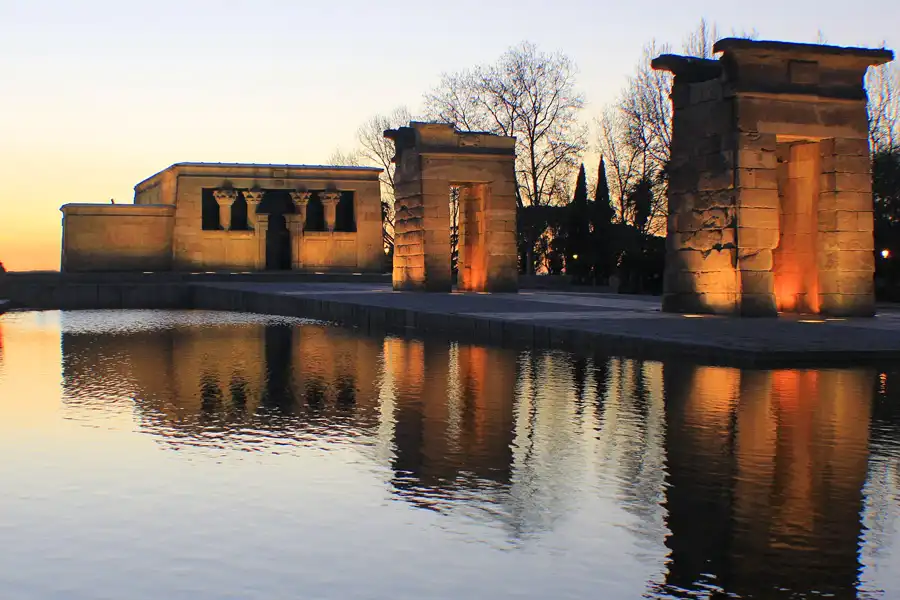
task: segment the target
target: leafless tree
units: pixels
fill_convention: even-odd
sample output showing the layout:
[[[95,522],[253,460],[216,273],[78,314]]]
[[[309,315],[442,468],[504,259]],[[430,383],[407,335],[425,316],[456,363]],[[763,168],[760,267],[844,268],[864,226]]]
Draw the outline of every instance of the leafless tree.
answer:
[[[375,115],[360,126],[356,133],[357,147],[350,151],[336,150],[329,159],[330,164],[346,166],[375,166],[383,169],[380,177],[383,224],[383,236],[386,247],[393,247],[394,221],[394,182],[395,166],[392,161],[395,149],[393,143],[384,137],[384,130],[405,126],[414,118],[406,107],[399,107],[387,115]]]
[[[666,166],[669,162],[672,125],[672,109],[670,97],[673,76],[667,72],[653,70],[650,63],[654,57],[673,51],[671,46],[652,40],[645,47],[633,74],[628,80],[617,103],[597,120],[600,152],[606,158],[612,198],[617,208],[617,215],[621,222],[634,225],[635,207],[628,205],[628,199],[639,184],[653,186],[653,199],[650,217],[645,226],[647,233],[659,233],[663,232],[667,193]],[[696,29],[683,39],[681,50],[684,54],[704,58],[714,57],[713,47],[719,36],[719,29],[702,18]],[[756,38],[757,32],[731,33],[737,37]]]
[[[900,152],[900,70],[894,62],[882,66],[869,68],[865,81],[868,97],[869,126],[870,145],[874,153],[889,152]]]
[[[494,63],[458,73],[444,75],[437,87],[425,95],[426,115],[429,119],[455,123],[460,129],[485,131],[517,137],[517,201],[520,206],[564,203],[568,201],[568,189],[586,144],[586,130],[578,118],[585,102],[576,87],[576,64],[564,54],[542,52],[533,43],[525,42],[508,50]]]
[[[626,201],[629,190],[634,186],[639,175],[640,153],[638,149],[627,143],[619,134],[622,129],[621,122],[622,116],[615,108],[607,107],[601,116],[595,121],[599,134],[598,146],[601,154],[605,158],[607,180],[609,185],[611,202],[614,208],[617,221],[621,223],[631,222],[633,216]]]
[[[334,150],[327,160],[327,165],[342,166],[361,166],[361,157],[357,151],[345,151],[339,147],[338,149]]]

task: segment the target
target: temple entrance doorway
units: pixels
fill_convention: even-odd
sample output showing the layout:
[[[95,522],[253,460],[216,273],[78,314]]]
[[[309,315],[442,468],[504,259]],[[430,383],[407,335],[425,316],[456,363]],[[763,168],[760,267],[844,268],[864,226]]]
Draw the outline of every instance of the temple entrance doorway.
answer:
[[[284,214],[271,214],[268,220],[268,226],[266,232],[266,270],[290,270],[292,262],[291,257],[291,241],[286,219]]]
[[[774,289],[778,312],[805,313],[816,313],[820,311],[818,250],[820,167],[820,144],[813,141],[780,141],[777,145],[777,183],[779,195],[779,242],[773,253]]]

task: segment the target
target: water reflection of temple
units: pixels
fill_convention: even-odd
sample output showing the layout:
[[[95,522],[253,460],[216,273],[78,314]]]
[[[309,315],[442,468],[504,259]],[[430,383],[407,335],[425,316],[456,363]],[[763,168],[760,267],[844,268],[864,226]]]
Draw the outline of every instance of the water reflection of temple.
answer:
[[[117,389],[134,401],[141,426],[169,444],[204,444],[217,437],[227,444],[230,430],[249,429],[263,441],[272,432],[279,432],[279,437],[295,438],[313,430],[324,438],[343,435],[340,425],[349,421],[360,431],[376,431],[379,421],[377,399],[379,344],[374,340],[332,327],[309,325],[298,327],[285,324],[242,324],[223,327],[179,327],[120,333],[64,333],[62,337],[64,386],[71,403],[84,408],[85,402],[110,402],[97,392]]]
[[[690,368],[674,365],[665,369],[667,482],[666,502],[670,555],[663,591],[718,589],[745,597],[769,597],[781,588],[785,595],[817,592],[854,597],[860,566],[858,559],[863,486],[867,472],[870,405],[876,373],[868,371],[743,371],[721,368]]]
[[[777,588],[800,594],[819,592],[852,597],[861,574],[860,544],[884,545],[875,526],[864,531],[860,515],[894,514],[873,492],[863,506],[863,488],[877,481],[870,472],[879,448],[896,480],[900,416],[894,403],[871,403],[885,377],[869,370],[759,371],[648,362],[604,357],[580,358],[557,352],[523,352],[427,340],[365,337],[349,330],[318,325],[247,324],[224,327],[177,327],[118,334],[63,333],[64,385],[73,410],[85,410],[92,401],[109,402],[108,390],[117,390],[135,410],[139,426],[167,445],[255,446],[344,442],[390,472],[385,481],[396,498],[416,506],[441,511],[461,510],[504,527],[513,538],[550,530],[600,494],[622,512],[613,516],[648,559],[649,594],[682,596],[719,590],[748,597],[770,597]]]
[[[393,380],[394,398],[394,435],[393,484],[399,493],[414,502],[436,506],[443,500],[471,488],[509,485],[511,475],[513,425],[516,384],[515,354],[478,347],[425,341],[410,341],[394,338],[387,340],[385,347],[385,365]]]

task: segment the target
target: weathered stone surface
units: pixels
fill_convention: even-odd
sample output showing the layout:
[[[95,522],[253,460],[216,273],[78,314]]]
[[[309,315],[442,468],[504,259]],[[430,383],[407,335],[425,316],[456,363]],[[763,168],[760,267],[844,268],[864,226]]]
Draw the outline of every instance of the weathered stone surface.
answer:
[[[830,191],[851,192],[871,193],[872,181],[870,173],[855,173],[833,172],[831,173],[822,173],[820,181],[820,189],[826,192]]]
[[[687,250],[683,249],[669,253],[666,266],[666,270],[690,272],[725,271],[733,272],[735,263],[734,250],[714,250],[705,252],[696,250]]]
[[[773,252],[769,249],[749,249],[745,247],[738,250],[738,268],[743,271],[771,271],[773,268]]]
[[[776,307],[793,311],[820,311],[826,314],[868,314],[871,310],[871,276],[873,269],[871,174],[865,95],[861,82],[868,66],[889,61],[893,54],[886,51],[726,39],[716,47],[724,53],[720,62],[665,55],[653,63],[654,67],[674,72],[671,155],[664,310],[739,313],[743,315],[773,315]]]
[[[773,249],[777,247],[779,242],[779,232],[777,228],[744,227],[739,226],[737,230],[737,240],[738,248]]]
[[[774,273],[770,271],[743,270],[743,264],[741,267],[739,282],[741,294],[760,295],[768,295],[773,293],[775,277]]]
[[[737,187],[742,188],[778,190],[776,169],[739,168],[737,171]]]
[[[737,205],[742,208],[755,208],[780,210],[780,201],[777,189],[764,189],[742,188],[737,191]]]
[[[735,233],[733,228],[726,228],[724,229],[705,229],[693,231],[672,233],[667,236],[667,248],[674,250],[686,249],[703,251],[718,250],[725,250],[731,248],[735,248]]]
[[[825,232],[818,234],[817,239],[820,248],[825,251],[841,250],[860,251],[874,251],[874,238],[872,232],[848,231],[837,231],[835,232]]]
[[[818,207],[818,211],[834,211],[839,210],[871,213],[874,209],[874,201],[871,193],[848,191],[823,191],[818,198],[819,202]]]
[[[738,223],[739,227],[751,227],[767,229],[776,229],[779,227],[780,215],[778,209],[768,208],[755,208],[742,206],[738,212]]]

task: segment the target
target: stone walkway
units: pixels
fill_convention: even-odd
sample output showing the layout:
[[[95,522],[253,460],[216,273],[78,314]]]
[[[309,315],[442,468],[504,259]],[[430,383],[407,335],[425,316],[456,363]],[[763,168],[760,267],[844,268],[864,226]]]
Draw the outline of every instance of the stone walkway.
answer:
[[[514,341],[537,345],[566,346],[618,354],[660,358],[689,355],[719,363],[767,366],[843,365],[900,360],[900,311],[884,310],[874,319],[825,319],[810,317],[751,319],[661,313],[658,298],[600,294],[587,294],[524,290],[518,294],[432,293],[394,292],[388,285],[360,283],[214,283],[195,285],[195,304],[201,308],[226,308],[321,318],[363,327],[390,328],[399,326],[423,333],[441,331],[451,336],[475,336],[503,343]]]

